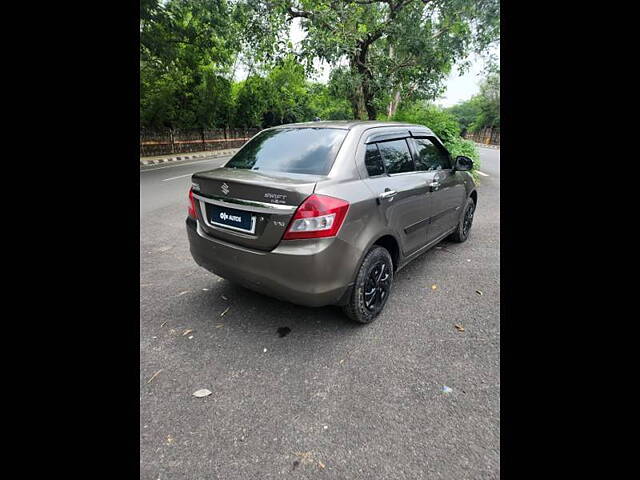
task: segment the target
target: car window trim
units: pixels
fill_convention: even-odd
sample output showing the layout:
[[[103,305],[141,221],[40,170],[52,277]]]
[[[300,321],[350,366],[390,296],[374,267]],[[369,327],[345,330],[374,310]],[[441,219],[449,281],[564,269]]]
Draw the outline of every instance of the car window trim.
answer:
[[[370,133],[366,138],[364,143],[367,145],[372,143],[376,143],[397,140],[405,139],[411,137],[410,133],[407,129],[402,131],[398,131]]]

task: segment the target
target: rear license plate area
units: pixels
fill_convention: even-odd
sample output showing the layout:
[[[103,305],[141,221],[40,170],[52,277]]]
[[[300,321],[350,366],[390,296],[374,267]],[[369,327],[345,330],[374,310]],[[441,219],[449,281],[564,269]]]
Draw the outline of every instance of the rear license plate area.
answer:
[[[256,216],[250,213],[250,212],[212,205],[207,205],[207,212],[209,223],[213,225],[233,230],[251,234],[255,233]]]

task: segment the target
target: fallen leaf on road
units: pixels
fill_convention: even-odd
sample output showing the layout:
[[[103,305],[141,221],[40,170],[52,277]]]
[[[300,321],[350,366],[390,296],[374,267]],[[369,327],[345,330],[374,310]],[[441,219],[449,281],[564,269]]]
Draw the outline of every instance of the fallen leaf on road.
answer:
[[[146,383],[149,384],[157,375],[163,371],[163,369],[158,370]]]
[[[220,328],[224,326],[224,324],[218,324],[214,327],[216,328]]]
[[[325,467],[325,465],[320,461],[318,461],[318,466],[319,464],[320,468],[324,469]]]
[[[464,327],[462,325],[456,324],[454,326],[458,331],[463,332],[465,331]]]
[[[167,437],[166,444],[169,445],[173,443],[173,437],[172,439],[171,435],[168,435]]]
[[[281,327],[277,329],[277,332],[280,338],[287,336],[291,331],[292,330],[288,327]]]
[[[193,339],[194,337],[193,336],[189,336],[188,339]]]
[[[221,313],[220,317],[222,317],[229,311],[230,307],[228,307]]]
[[[192,332],[194,330],[190,329],[188,329],[184,331],[182,335],[185,336]]]
[[[306,464],[306,463],[310,463],[313,461],[311,452],[296,452],[295,455],[301,457],[301,463]]]
[[[193,396],[200,398],[208,396],[212,394],[212,393],[210,390],[206,389],[200,389],[193,393]]]
[[[437,289],[437,285],[435,284],[431,286],[432,291],[433,290]]]
[[[476,290],[476,293],[481,296],[483,295],[483,292],[479,290]]]
[[[222,299],[227,300],[229,299],[224,295],[222,295]]]
[[[177,295],[175,296],[178,297],[179,297],[189,292],[189,290],[181,292]]]

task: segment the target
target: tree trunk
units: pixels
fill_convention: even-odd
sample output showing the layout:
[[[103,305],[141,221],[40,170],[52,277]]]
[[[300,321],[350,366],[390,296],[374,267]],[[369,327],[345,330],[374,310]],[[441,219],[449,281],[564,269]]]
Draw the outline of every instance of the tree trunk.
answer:
[[[356,90],[356,99],[358,107],[358,119],[363,119],[376,120],[377,113],[374,101],[374,93],[372,87],[373,79],[372,74],[366,63],[368,50],[368,45],[362,45],[357,55],[352,58],[351,64],[351,68],[357,72],[359,77],[359,84]]]
[[[368,119],[371,120],[376,120],[377,115],[377,111],[374,102],[373,94],[370,91],[368,87],[365,92],[365,103],[368,115]]]
[[[401,99],[399,90],[396,90],[393,97],[389,103],[388,108],[387,114],[389,119],[391,119],[396,113]]]
[[[366,120],[367,116],[363,91],[362,84],[358,84],[354,93],[352,100],[352,106],[353,114],[355,119]]]
[[[362,79],[362,75],[359,75],[359,80],[354,89],[351,100],[352,108],[354,119],[363,120],[367,120],[367,112],[364,88]],[[350,63],[351,71],[360,74],[360,69],[356,57],[352,57]]]

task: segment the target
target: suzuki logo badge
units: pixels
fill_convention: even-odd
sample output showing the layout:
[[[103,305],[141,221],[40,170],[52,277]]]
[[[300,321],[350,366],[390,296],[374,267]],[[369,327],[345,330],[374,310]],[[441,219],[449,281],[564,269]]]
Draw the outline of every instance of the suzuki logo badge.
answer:
[[[223,183],[221,187],[222,192],[226,195],[229,193],[229,188],[227,184],[225,183]]]

